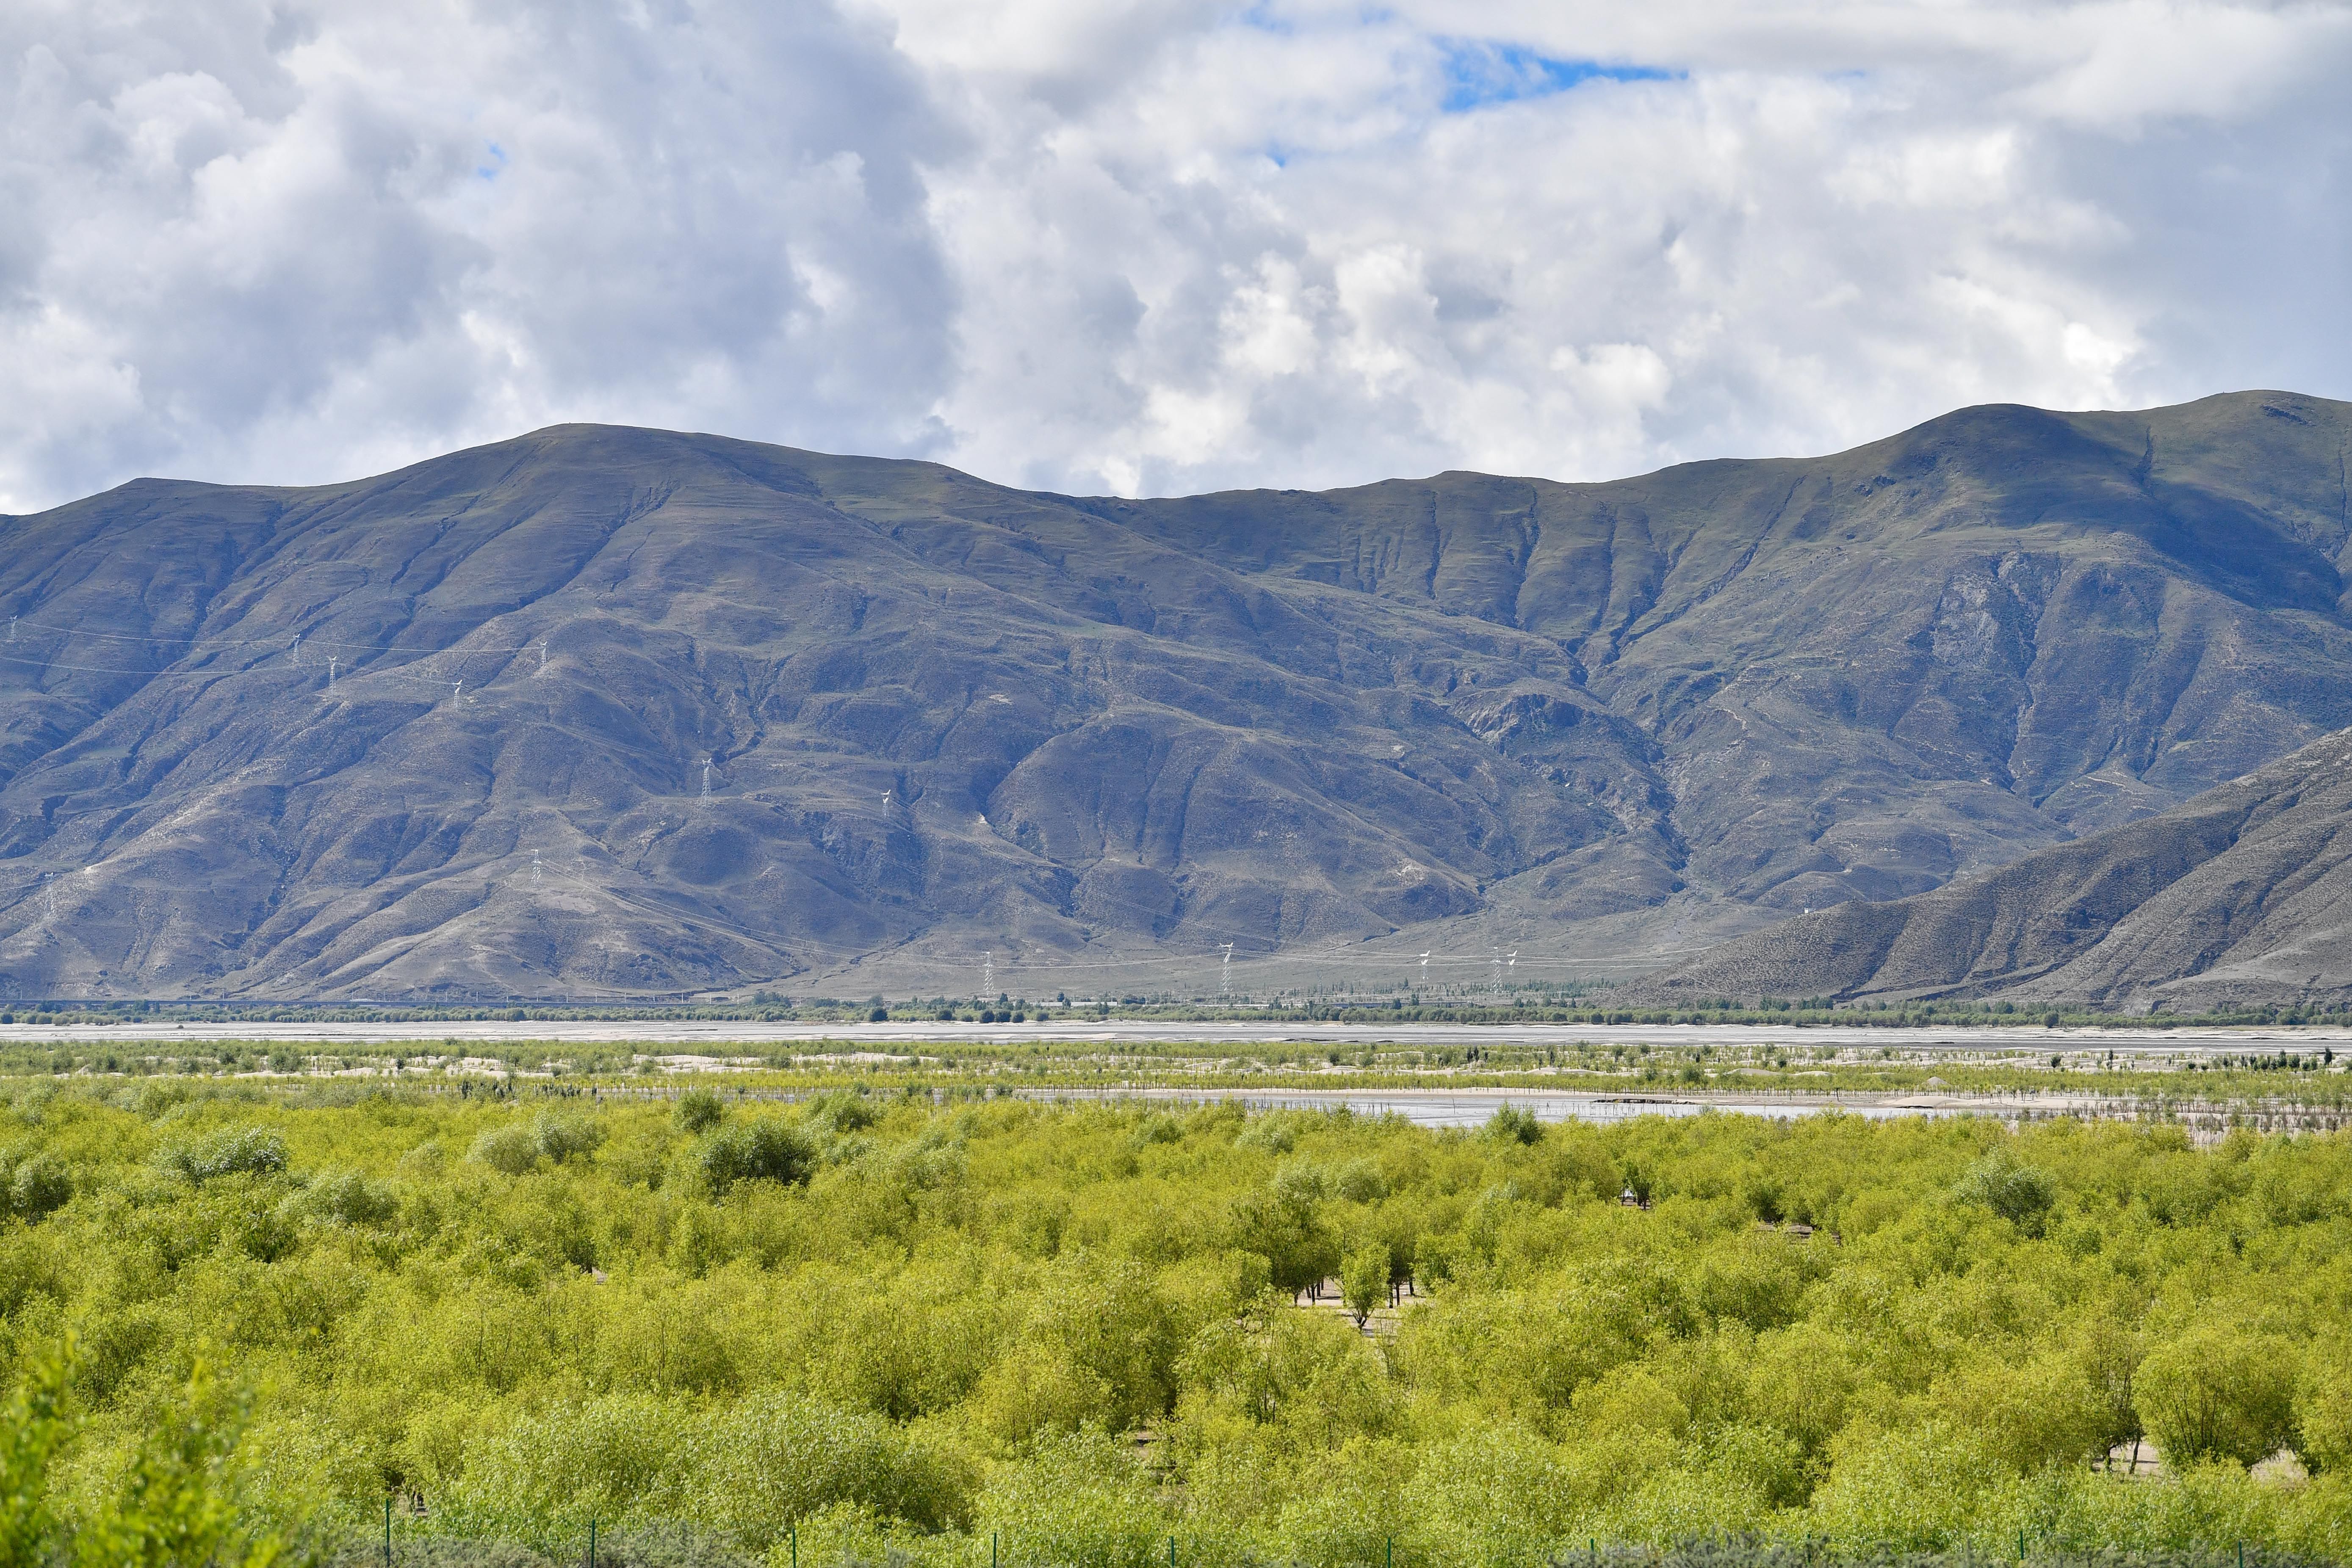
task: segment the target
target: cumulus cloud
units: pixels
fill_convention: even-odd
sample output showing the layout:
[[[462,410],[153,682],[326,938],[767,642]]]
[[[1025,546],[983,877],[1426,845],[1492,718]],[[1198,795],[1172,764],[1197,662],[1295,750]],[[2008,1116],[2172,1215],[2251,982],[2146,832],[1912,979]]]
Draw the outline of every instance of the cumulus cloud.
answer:
[[[957,136],[880,19],[803,7],[364,4],[299,8],[250,0],[39,0],[0,12],[0,54],[10,68],[0,187],[13,218],[0,279],[0,504],[40,502],[146,471],[239,479],[323,479],[565,418],[683,425],[894,451],[944,440],[932,406],[952,384],[955,284],[943,268],[921,168],[958,156]]]
[[[1823,450],[1975,400],[2132,405],[2252,384],[2349,395],[2347,196],[2352,14],[2334,5],[2094,0],[2082,4],[1486,4],[1035,0],[375,1],[30,0],[0,16],[0,507],[25,510],[143,473],[297,481],[340,478],[564,418],[680,426],[835,449],[932,456],[1015,484],[1123,492],[1350,482],[1456,466],[1590,479],[1705,456]]]

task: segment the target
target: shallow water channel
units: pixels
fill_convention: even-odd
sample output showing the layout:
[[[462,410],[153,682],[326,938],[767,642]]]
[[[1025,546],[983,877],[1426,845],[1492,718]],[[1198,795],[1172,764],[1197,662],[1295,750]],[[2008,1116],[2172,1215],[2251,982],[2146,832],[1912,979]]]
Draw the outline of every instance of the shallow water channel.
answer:
[[[1298,1090],[1142,1087],[1113,1089],[1047,1089],[1017,1091],[1021,1098],[1045,1101],[1108,1100],[1171,1101],[1191,1104],[1230,1102],[1253,1109],[1348,1110],[1360,1116],[1394,1115],[1420,1126],[1472,1127],[1482,1125],[1505,1105],[1528,1110],[1543,1121],[1580,1121],[1607,1122],[1646,1115],[1693,1116],[1707,1110],[1790,1119],[1836,1110],[1874,1119],[1913,1116],[1944,1116],[1976,1111],[1998,1115],[1999,1110],[1972,1103],[1940,1103],[1883,1098],[1860,1099],[1675,1098],[1507,1089],[1415,1090],[1412,1089]]]

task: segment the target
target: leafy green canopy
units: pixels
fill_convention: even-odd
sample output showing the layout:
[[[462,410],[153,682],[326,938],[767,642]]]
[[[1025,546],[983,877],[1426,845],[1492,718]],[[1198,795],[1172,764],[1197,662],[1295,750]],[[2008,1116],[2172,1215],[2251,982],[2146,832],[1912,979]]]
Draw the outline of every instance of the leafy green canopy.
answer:
[[[2342,1137],[2231,1137],[2201,1149],[2174,1127],[1727,1117],[1547,1127],[1516,1115],[1465,1134],[1347,1116],[827,1096],[795,1106],[703,1094],[669,1101],[476,1100],[387,1092],[302,1108],[231,1091],[102,1096],[40,1089],[0,1112],[0,1339],[16,1390],[0,1431],[0,1563],[290,1562],[380,1541],[387,1496],[403,1551],[467,1540],[576,1563],[592,1519],[610,1542],[690,1529],[736,1560],[1033,1564],[1228,1563],[1519,1565],[1588,1549],[1735,1532],[1823,1551],[2261,1552],[2326,1561],[2352,1555],[2352,1151]],[[2155,1479],[2105,1456],[2143,1436],[2163,1455]]]

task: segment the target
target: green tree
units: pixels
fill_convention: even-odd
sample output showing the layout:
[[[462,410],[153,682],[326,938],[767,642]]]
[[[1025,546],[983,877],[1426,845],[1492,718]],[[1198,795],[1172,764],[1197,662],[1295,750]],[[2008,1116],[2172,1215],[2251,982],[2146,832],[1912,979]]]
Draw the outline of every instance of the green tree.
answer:
[[[1246,1194],[1234,1205],[1235,1245],[1267,1258],[1273,1285],[1295,1297],[1328,1278],[1340,1260],[1338,1237],[1321,1222],[1316,1200],[1317,1189],[1303,1168],[1284,1171],[1272,1191]]]
[[[807,1182],[817,1168],[818,1154],[808,1134],[800,1128],[773,1119],[761,1119],[729,1125],[705,1142],[698,1161],[704,1182],[714,1194],[723,1193],[738,1182],[764,1181],[791,1184]]]
[[[1060,1564],[1065,1568],[1154,1568],[1161,1562],[1171,1522],[1139,1470],[1102,1436],[1081,1434],[1040,1442],[1025,1459],[1009,1467],[983,1501],[980,1526],[998,1540],[1014,1564]]]
[[[1334,1184],[1338,1195],[1349,1202],[1367,1205],[1377,1203],[1388,1194],[1388,1183],[1375,1162],[1361,1158],[1349,1162],[1339,1173]]]
[[[2061,1345],[2033,1358],[1990,1357],[1945,1375],[1930,1390],[1929,1402],[1953,1430],[1971,1434],[1980,1454],[2024,1476],[2051,1465],[2082,1461],[2106,1451],[2113,1418],[2105,1390],[2075,1347]]]
[[[271,1128],[247,1127],[225,1130],[188,1144],[176,1145],[165,1151],[160,1160],[165,1168],[196,1184],[226,1175],[244,1173],[271,1176],[286,1170],[289,1158],[283,1136]]]
[[[1544,1127],[1534,1114],[1524,1108],[1506,1104],[1496,1110],[1485,1127],[1487,1135],[1501,1142],[1521,1145],[1534,1145],[1543,1141]]]
[[[673,1113],[677,1125],[690,1135],[700,1136],[716,1129],[725,1119],[725,1108],[722,1100],[716,1092],[706,1087],[698,1086],[686,1089],[676,1102]]]
[[[2306,1356],[2295,1405],[2298,1452],[2312,1468],[2327,1473],[2352,1471],[2352,1338],[2338,1333],[2314,1346]]]
[[[71,1173],[63,1161],[46,1152],[36,1153],[16,1164],[5,1182],[5,1203],[9,1211],[27,1220],[37,1222],[70,1201],[74,1191]]]
[[[1126,1431],[1165,1412],[1171,1392],[1175,1345],[1169,1303],[1155,1288],[1148,1271],[1129,1261],[1110,1261],[1081,1254],[1064,1258],[1052,1272],[1016,1333],[982,1382],[975,1401],[982,1424],[1001,1439],[1016,1444],[1045,1429]]]
[[[558,1164],[591,1153],[604,1142],[604,1128],[592,1118],[549,1110],[541,1110],[534,1118],[531,1134],[538,1152]]]
[[[225,1394],[200,1361],[161,1422],[145,1435],[113,1496],[73,1532],[72,1553],[77,1568],[267,1568],[287,1554],[287,1543],[272,1531],[249,1528],[245,1521],[237,1446],[247,1418],[244,1403]]]
[[[1620,1172],[1623,1184],[1623,1191],[1631,1193],[1638,1203],[1644,1204],[1651,1202],[1656,1190],[1656,1184],[1652,1166],[1643,1161],[1627,1157],[1620,1160]]]
[[[2298,1361],[2292,1346],[2276,1338],[2247,1334],[2227,1325],[2205,1325],[2151,1350],[2134,1378],[2133,1399],[2147,1429],[2168,1465],[2182,1466],[2198,1459],[2226,1458],[2249,1466],[2272,1455],[2293,1436]]]
[[[1371,1312],[1387,1300],[1391,1278],[1391,1257],[1386,1244],[1375,1241],[1353,1250],[1343,1261],[1341,1274],[1342,1300],[1360,1330],[1365,1325]]]
[[[509,1175],[522,1175],[534,1168],[541,1154],[540,1142],[531,1129],[509,1124],[486,1131],[474,1141],[467,1159]]]
[[[2028,1235],[2040,1236],[2047,1215],[2056,1199],[2055,1181],[2046,1173],[2024,1163],[2005,1144],[1978,1159],[1954,1188],[1953,1195],[1958,1202],[1985,1205]]]
[[[1969,1436],[1933,1422],[1883,1434],[1857,1422],[1862,1429],[1842,1443],[1830,1476],[1811,1498],[1806,1534],[1819,1532],[1849,1552],[1933,1552],[1966,1537],[1984,1500],[2000,1483],[2000,1468]]]
[[[14,1390],[0,1418],[0,1568],[37,1568],[52,1560],[58,1523],[47,1495],[51,1455],[68,1435],[68,1423],[61,1409],[68,1351],[36,1365]]]

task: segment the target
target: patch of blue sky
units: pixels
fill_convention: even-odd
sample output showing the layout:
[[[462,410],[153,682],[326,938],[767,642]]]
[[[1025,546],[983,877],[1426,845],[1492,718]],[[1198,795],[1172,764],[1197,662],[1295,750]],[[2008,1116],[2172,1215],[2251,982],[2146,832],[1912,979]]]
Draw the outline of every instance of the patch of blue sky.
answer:
[[[1289,19],[1278,14],[1269,0],[1257,0],[1242,10],[1235,18],[1240,26],[1255,30],[1286,37],[1296,36],[1297,27]]]
[[[485,181],[493,181],[501,174],[509,160],[506,151],[497,142],[489,142],[486,145],[491,163],[477,166],[476,177]]]
[[[1440,104],[1445,113],[1463,113],[1498,104],[1551,96],[1593,81],[1682,80],[1684,71],[1634,64],[1551,58],[1522,47],[1478,40],[1439,39],[1445,93]]]

